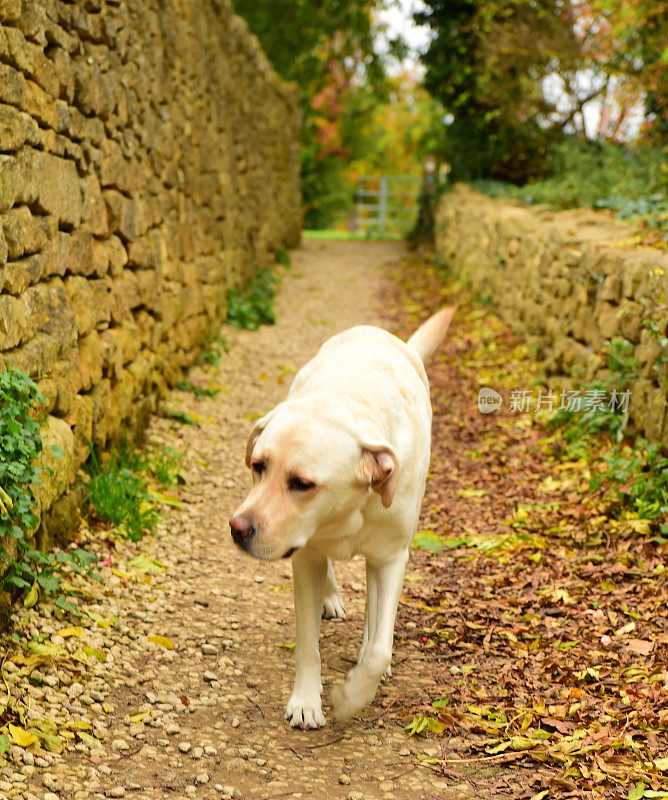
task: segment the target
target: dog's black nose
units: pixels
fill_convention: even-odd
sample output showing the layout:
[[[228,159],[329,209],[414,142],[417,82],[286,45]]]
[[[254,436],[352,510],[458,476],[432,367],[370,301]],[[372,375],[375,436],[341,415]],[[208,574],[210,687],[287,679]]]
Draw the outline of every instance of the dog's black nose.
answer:
[[[230,526],[232,537],[237,545],[245,549],[251,538],[255,535],[256,530],[250,518],[243,515],[237,515],[230,520]]]

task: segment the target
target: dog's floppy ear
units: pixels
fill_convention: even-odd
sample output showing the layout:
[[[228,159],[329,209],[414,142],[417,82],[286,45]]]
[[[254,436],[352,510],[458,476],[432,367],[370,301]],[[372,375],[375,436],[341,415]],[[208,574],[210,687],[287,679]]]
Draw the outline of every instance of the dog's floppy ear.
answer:
[[[357,468],[357,476],[364,483],[368,485],[376,492],[380,494],[382,505],[387,508],[391,505],[397,484],[399,468],[397,457],[388,443],[379,443],[375,444],[363,444]]]
[[[251,467],[251,461],[254,448],[257,440],[266,426],[274,412],[272,409],[268,414],[257,420],[250,434],[247,442],[245,463],[247,467]]]

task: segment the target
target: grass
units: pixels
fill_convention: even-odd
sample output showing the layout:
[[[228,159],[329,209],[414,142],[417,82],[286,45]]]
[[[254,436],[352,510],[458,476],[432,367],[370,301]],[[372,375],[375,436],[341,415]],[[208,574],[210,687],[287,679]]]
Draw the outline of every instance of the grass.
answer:
[[[333,229],[323,229],[321,230],[303,230],[302,235],[304,239],[319,240],[368,241],[366,240],[383,241],[393,241],[400,240],[404,237],[398,233],[389,233],[381,234],[377,232],[344,231]]]
[[[145,534],[154,532],[159,519],[157,507],[149,489],[151,479],[166,488],[175,484],[180,480],[181,455],[173,448],[154,447],[149,449],[132,448],[128,443],[123,443],[111,451],[108,459],[103,464],[92,448],[86,467],[88,475],[86,490],[89,503],[95,516],[100,520],[111,524],[121,536],[135,542],[140,541]]]

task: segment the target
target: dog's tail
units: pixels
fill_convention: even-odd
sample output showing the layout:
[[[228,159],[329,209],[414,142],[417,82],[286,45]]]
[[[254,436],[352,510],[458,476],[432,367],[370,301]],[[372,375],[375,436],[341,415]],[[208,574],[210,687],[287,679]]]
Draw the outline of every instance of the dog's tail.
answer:
[[[416,352],[422,360],[426,361],[435,351],[445,336],[456,307],[454,306],[441,310],[429,318],[410,338],[406,344]]]

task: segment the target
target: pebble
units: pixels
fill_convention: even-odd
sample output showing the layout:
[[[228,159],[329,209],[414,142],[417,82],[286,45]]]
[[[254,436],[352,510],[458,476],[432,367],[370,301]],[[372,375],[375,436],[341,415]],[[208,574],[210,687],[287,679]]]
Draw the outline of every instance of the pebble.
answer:
[[[340,774],[338,780],[341,785],[349,785],[351,781],[351,780],[349,776],[345,774]]]
[[[125,788],[122,786],[117,786],[108,791],[107,796],[114,798],[121,798],[125,796],[126,792]]]
[[[235,716],[232,720],[231,722],[231,726],[234,728],[236,728],[240,726],[240,722],[239,718]]]
[[[75,699],[81,696],[84,692],[84,686],[78,682],[74,682],[68,687],[67,692],[67,696],[71,699]]]
[[[208,682],[218,681],[217,675],[212,672],[207,670],[203,674],[203,679]]]
[[[60,800],[60,799],[57,794],[56,794],[52,792],[46,792],[44,795],[43,800]]]
[[[192,750],[191,757],[194,759],[201,759],[204,752],[202,747],[194,747]]]
[[[201,646],[201,650],[203,654],[208,655],[218,655],[218,648],[214,644],[206,643]]]
[[[213,757],[217,755],[217,751],[215,747],[208,745],[203,748],[204,753],[206,756]]]
[[[399,755],[402,756],[409,756],[412,754],[411,753],[410,749],[406,747],[402,747],[399,751]]]
[[[365,797],[363,793],[355,791],[351,791],[347,796],[347,800],[365,800]]]
[[[188,753],[191,749],[192,746],[191,743],[184,741],[185,742],[180,742],[178,745],[178,749],[183,753]]]
[[[175,735],[181,732],[181,728],[178,724],[174,723],[170,723],[165,726],[165,732],[169,735]]]
[[[121,739],[114,739],[111,744],[112,750],[119,752],[123,752],[129,750],[129,744],[125,740]]]
[[[196,775],[196,780],[198,784],[206,784],[209,782],[210,778],[209,774],[205,772],[201,772]]]

